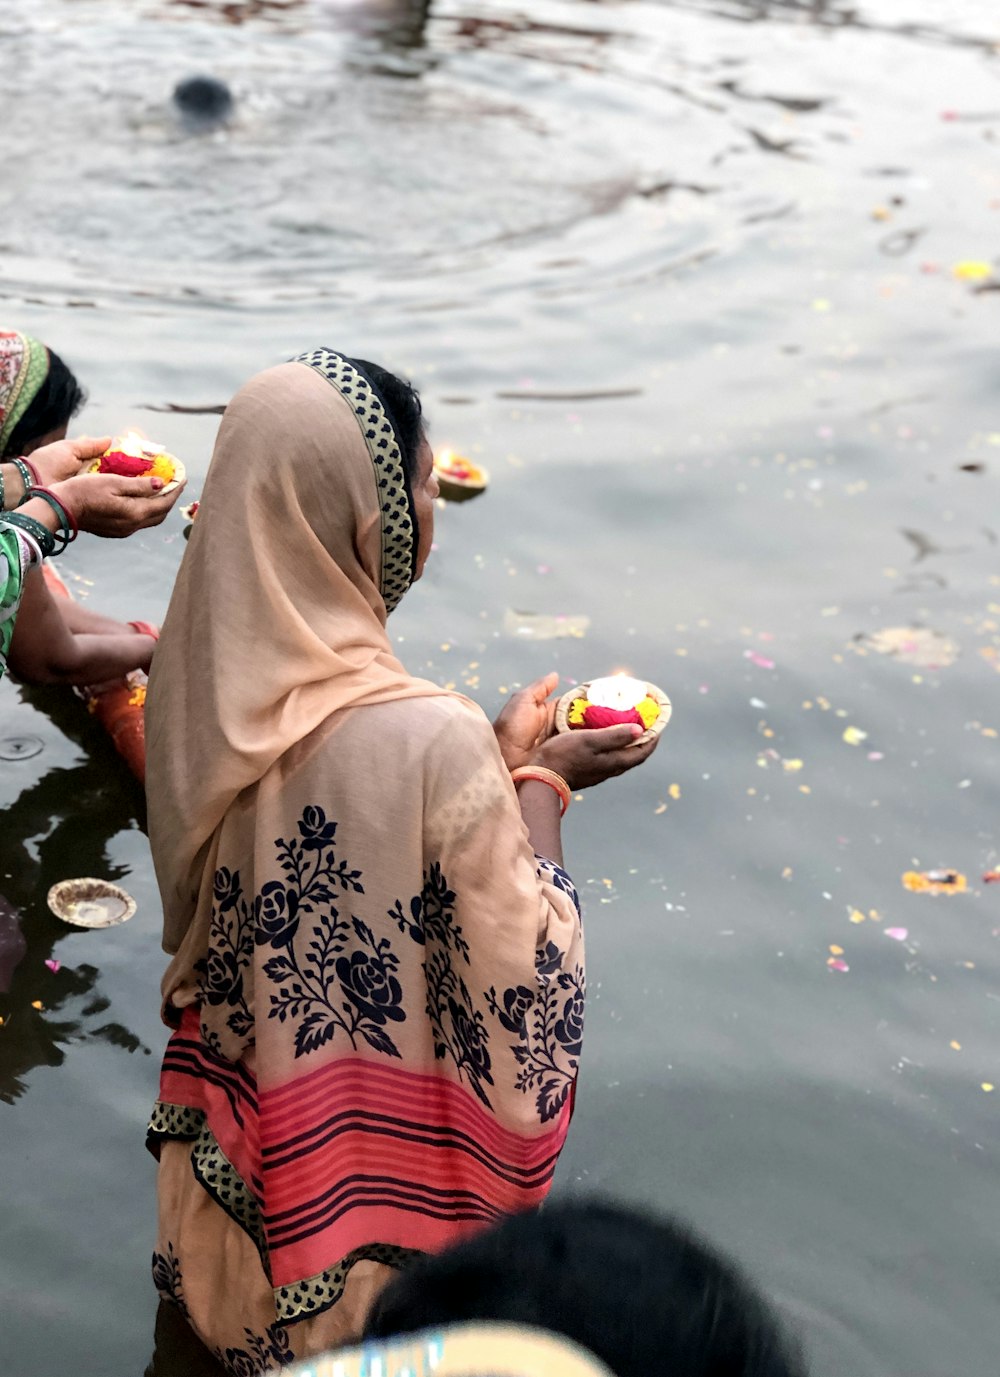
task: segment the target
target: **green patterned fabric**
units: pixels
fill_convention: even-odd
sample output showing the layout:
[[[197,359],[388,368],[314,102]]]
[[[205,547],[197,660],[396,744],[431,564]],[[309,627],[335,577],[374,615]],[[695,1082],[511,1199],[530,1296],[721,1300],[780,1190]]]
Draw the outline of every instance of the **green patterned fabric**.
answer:
[[[45,346],[35,339],[18,332],[0,330],[0,456],[5,456],[10,436],[44,382],[50,367],[49,355]]]
[[[13,635],[15,619],[21,598],[25,563],[22,552],[22,545],[17,533],[0,519],[0,679],[6,673],[9,648]]]

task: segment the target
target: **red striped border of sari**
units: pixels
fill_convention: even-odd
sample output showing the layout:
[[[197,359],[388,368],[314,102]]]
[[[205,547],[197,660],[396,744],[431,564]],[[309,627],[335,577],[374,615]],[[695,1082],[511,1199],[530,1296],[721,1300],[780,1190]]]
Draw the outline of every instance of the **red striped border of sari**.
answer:
[[[348,1255],[374,1243],[422,1251],[439,1249],[502,1215],[532,1208],[547,1195],[571,1118],[570,1098],[552,1124],[540,1129],[532,1095],[514,1102],[525,1124],[522,1130],[500,1124],[467,1088],[440,1073],[420,1072],[357,1055],[340,1057],[275,1087],[259,1089],[247,1068],[219,1057],[202,1041],[198,1009],[188,1009],[165,1051],[159,1098],[169,1103],[201,1109],[219,1146],[259,1204],[267,1236],[269,1269],[274,1288],[289,1287],[329,1271]]]

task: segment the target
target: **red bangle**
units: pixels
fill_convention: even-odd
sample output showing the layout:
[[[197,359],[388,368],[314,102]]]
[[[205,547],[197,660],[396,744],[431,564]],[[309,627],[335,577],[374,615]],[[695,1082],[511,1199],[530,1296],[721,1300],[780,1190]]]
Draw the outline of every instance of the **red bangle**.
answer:
[[[76,539],[79,533],[79,526],[74,514],[65,501],[46,487],[41,485],[36,485],[30,490],[29,497],[42,496],[55,508],[63,513],[66,519],[66,523],[72,533],[66,536],[66,543]]]
[[[138,633],[159,641],[160,629],[155,625],[143,620],[133,620],[126,623]]]
[[[561,807],[561,816],[565,815],[571,799],[571,793],[568,783],[557,773],[541,766],[526,766],[517,768],[511,772],[511,777],[516,787],[519,783],[530,780],[542,783],[553,789],[559,795]]]
[[[38,469],[30,459],[25,456],[21,456],[20,461],[28,470],[32,477],[34,487],[42,487],[41,478]]]

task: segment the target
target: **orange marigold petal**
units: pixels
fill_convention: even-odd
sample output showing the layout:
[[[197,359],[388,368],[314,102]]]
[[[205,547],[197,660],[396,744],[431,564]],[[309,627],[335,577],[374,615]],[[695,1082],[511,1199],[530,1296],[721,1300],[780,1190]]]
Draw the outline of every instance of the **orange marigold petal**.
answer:
[[[152,462],[151,474],[160,477],[166,483],[173,481],[175,474],[174,460],[167,454],[159,454]]]

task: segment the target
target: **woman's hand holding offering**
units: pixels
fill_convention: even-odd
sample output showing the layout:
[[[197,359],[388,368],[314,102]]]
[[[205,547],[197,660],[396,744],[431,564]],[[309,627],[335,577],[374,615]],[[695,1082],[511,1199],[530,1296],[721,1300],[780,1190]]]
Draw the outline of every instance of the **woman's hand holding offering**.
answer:
[[[625,724],[599,729],[577,729],[557,734],[542,743],[536,750],[528,763],[549,769],[560,775],[574,791],[588,788],[624,773],[647,760],[659,744],[659,735],[639,742],[644,733],[638,724]]]
[[[65,439],[39,448],[30,456],[30,463],[38,473],[42,486],[50,487],[78,474],[84,462],[100,457],[110,445],[110,437],[94,439],[87,437],[79,437],[73,440]]]
[[[559,676],[555,671],[515,693],[502,710],[493,725],[502,756],[509,771],[536,762],[537,751],[552,735],[554,728],[555,703],[547,701],[557,686]]]
[[[125,538],[137,531],[161,524],[183,491],[183,482],[165,496],[158,496],[165,484],[160,477],[127,478],[111,474],[103,474],[72,477],[56,484],[52,492],[74,516],[81,530],[106,538]]]

